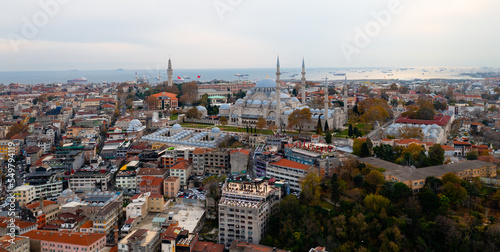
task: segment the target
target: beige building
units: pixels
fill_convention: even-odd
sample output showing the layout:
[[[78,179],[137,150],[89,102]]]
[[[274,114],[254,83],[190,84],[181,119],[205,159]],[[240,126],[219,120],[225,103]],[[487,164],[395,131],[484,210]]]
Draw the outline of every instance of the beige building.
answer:
[[[19,202],[19,206],[23,207],[24,206],[30,203],[37,198],[36,195],[36,190],[35,186],[29,185],[22,185],[24,186],[19,186],[15,188],[14,189],[14,194],[16,198],[16,201]]]
[[[219,243],[224,244],[228,248],[234,240],[245,241],[258,244],[262,238],[268,226],[270,216],[275,210],[281,200],[281,193],[279,188],[272,185],[266,181],[256,181],[252,182],[244,181],[227,182],[223,185],[221,198],[219,202]]]
[[[131,199],[131,203],[129,203],[126,207],[126,219],[133,218],[138,218],[138,217],[142,218],[146,216],[148,212],[149,206],[149,197],[151,193],[147,192],[148,193],[134,195]]]
[[[13,238],[9,236],[4,236],[0,237],[0,251],[17,252],[29,252],[30,250],[30,242],[29,238],[21,236],[17,236]]]
[[[424,187],[426,178],[432,176],[441,179],[444,174],[451,172],[457,175],[461,179],[465,179],[475,177],[487,177],[489,178],[497,176],[496,165],[491,163],[477,160],[468,161],[469,160],[456,163],[433,166],[415,169],[410,167],[398,165],[381,159],[370,157],[357,159],[358,161],[375,168],[383,168],[386,170],[383,174],[386,181],[401,182],[407,185],[416,194],[420,189]]]
[[[163,195],[160,195],[154,194],[149,197],[148,208],[149,212],[158,213],[163,212],[165,203],[164,200]]]
[[[175,176],[168,176],[164,181],[164,195],[170,198],[174,198],[180,189],[180,178]]]
[[[93,218],[93,231],[97,233],[105,234],[109,238],[115,236],[114,231],[116,227],[117,223],[120,218],[122,210],[122,201],[114,201],[104,206],[101,210],[96,213]],[[117,242],[116,240],[115,238],[115,242]]]
[[[179,177],[181,186],[186,186],[187,184],[187,180],[191,174],[192,172],[192,167],[193,167],[191,162],[186,160],[182,160],[172,167],[170,169],[170,175],[173,176]]]

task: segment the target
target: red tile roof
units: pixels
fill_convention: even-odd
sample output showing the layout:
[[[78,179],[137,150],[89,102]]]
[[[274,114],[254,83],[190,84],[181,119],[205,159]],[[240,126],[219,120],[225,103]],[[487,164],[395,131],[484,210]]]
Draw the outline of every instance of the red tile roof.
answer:
[[[17,219],[14,219],[14,224],[17,226],[21,229],[23,229],[32,226],[37,226],[37,224],[32,222],[25,221]],[[7,225],[11,223],[11,218],[5,217],[0,217],[0,228],[7,228]]]
[[[95,243],[101,239],[106,237],[106,234],[94,233],[79,233],[77,232],[69,233],[54,231],[33,230],[22,235],[31,238],[29,239],[38,240],[52,242],[62,243],[75,245],[86,246],[90,246]]]
[[[411,119],[407,117],[399,117],[396,121],[396,123],[417,124],[421,124],[428,125],[436,124],[440,126],[445,126],[450,121],[451,117],[452,116],[448,116],[440,114],[434,117],[434,120],[425,120],[415,119]]]
[[[173,93],[164,92],[160,92],[162,93],[159,93],[152,95],[153,97],[158,98],[164,96],[168,97],[172,100],[177,100],[177,95]]]
[[[87,221],[80,226],[80,228],[85,228],[85,229],[93,227],[93,221],[91,220],[89,220]]]
[[[145,176],[143,177],[142,178],[142,182],[138,185],[142,186],[143,185],[148,185],[153,186],[162,185],[163,183],[164,178],[160,178],[149,176]],[[149,184],[146,182],[151,181],[151,183]]]
[[[447,145],[441,145],[442,148],[446,151],[454,151],[454,147]]]
[[[226,247],[222,244],[215,244],[211,242],[197,241],[196,242],[191,251],[194,252],[223,252],[225,248]]]
[[[233,150],[230,152],[231,154],[236,152],[240,152],[245,154],[247,155],[251,154],[249,153],[251,152],[245,149],[235,149],[237,150]]]
[[[33,210],[34,209],[40,206],[40,202],[38,201],[35,202],[27,205],[26,204],[26,208]],[[55,203],[57,202],[48,200],[43,200],[43,206],[45,207],[53,204],[57,204]]]
[[[283,158],[279,160],[279,161],[271,163],[272,164],[278,166],[286,167],[291,168],[298,169],[307,170],[311,167],[297,162],[296,162]]]
[[[170,240],[175,240],[175,239],[179,233],[183,230],[183,228],[176,226],[171,226],[167,228],[165,232],[161,235],[161,239]]]
[[[187,160],[183,160],[179,162],[169,169],[184,169],[184,170],[188,168],[190,164],[191,163]]]

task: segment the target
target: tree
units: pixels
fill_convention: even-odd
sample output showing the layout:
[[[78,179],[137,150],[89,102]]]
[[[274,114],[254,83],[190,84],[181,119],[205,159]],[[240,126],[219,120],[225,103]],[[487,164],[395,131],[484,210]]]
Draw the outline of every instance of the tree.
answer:
[[[351,137],[353,136],[353,128],[352,124],[349,124],[348,129],[348,136]]]
[[[266,121],[262,116],[258,118],[256,125],[257,128],[261,130],[266,127],[267,122]]]
[[[372,186],[379,186],[383,184],[385,180],[383,175],[380,171],[376,170],[372,170],[366,177],[366,182]]]
[[[359,131],[357,127],[354,127],[353,130],[353,135],[356,136],[358,135],[358,131]]]
[[[295,110],[289,115],[288,120],[288,126],[286,126],[290,129],[297,128],[300,134],[302,130],[305,125],[311,122],[311,113],[309,108],[304,108],[301,110]]]
[[[189,109],[186,114],[187,117],[190,118],[198,119],[201,118],[202,114],[201,111],[200,113],[196,107],[193,107]]]
[[[326,132],[325,140],[327,144],[331,144],[332,142],[332,134],[330,132]]]
[[[466,199],[467,195],[467,192],[465,188],[460,185],[460,183],[456,183],[448,182],[444,185],[444,193],[451,201],[456,203],[459,204]]]
[[[9,139],[14,136],[18,134],[27,132],[28,130],[28,126],[21,122],[18,122],[14,124],[9,128],[8,132],[5,137],[7,139]]]
[[[420,190],[419,197],[420,203],[422,207],[422,208],[425,212],[430,213],[434,212],[439,208],[440,204],[440,200],[436,193],[433,192],[433,191],[428,188],[425,187]]]
[[[328,121],[325,120],[324,132],[329,132],[330,131],[329,128]]]
[[[392,83],[389,88],[389,90],[398,90],[398,85],[396,83]]]
[[[319,204],[321,195],[321,181],[319,177],[314,173],[309,173],[309,174],[305,176],[304,180],[301,183],[301,189],[302,189],[300,197],[301,202],[303,202],[308,203],[312,205],[316,205]]]
[[[198,88],[194,82],[188,82],[190,83],[185,83],[181,85],[182,94],[180,97],[179,101],[183,103],[184,104],[191,104],[196,100],[198,93]]]
[[[332,189],[331,196],[331,200],[334,202],[339,202],[340,200],[340,188],[338,178],[338,176],[335,172],[332,176],[331,183],[331,191]]]
[[[364,85],[360,86],[362,87],[359,87],[358,91],[359,93],[368,94],[370,91],[368,87]]]
[[[473,151],[469,151],[466,155],[466,159],[469,160],[477,160],[478,158],[478,154],[477,150],[471,150]]]
[[[387,209],[387,208],[390,204],[390,200],[381,195],[368,194],[363,201],[364,204],[367,209],[377,212],[383,209],[383,208]]]
[[[318,119],[318,120],[316,128],[316,134],[321,135],[322,135],[323,131],[322,129],[321,120],[319,116]]]
[[[430,176],[426,178],[425,183],[425,187],[429,189],[436,194],[439,192],[440,188],[443,184],[441,180],[440,179],[433,176]]]
[[[219,120],[220,123],[222,123],[220,124],[224,126],[228,124],[228,121],[226,117],[225,116],[221,116]]]
[[[433,120],[435,114],[433,109],[428,107],[420,107],[418,115],[419,119],[428,120]]]
[[[151,95],[146,98],[145,103],[148,105],[149,109],[156,109],[156,99],[157,101],[156,97]]]
[[[370,150],[369,150],[367,142],[363,142],[365,143],[362,143],[360,154],[359,156],[362,157],[367,157],[371,156],[370,154]]]
[[[353,150],[352,154],[358,156],[362,155],[361,154],[361,152],[362,144],[366,141],[364,141],[360,139],[355,139],[353,142]]]
[[[440,110],[442,111],[447,110],[448,106],[445,102],[441,102],[436,100],[437,101],[434,101],[433,105],[435,109]]]
[[[448,184],[446,183],[450,182],[454,184],[461,184],[461,180],[456,174],[452,172],[447,172],[449,173],[444,174],[442,178],[442,183],[444,184]]]
[[[403,86],[399,88],[399,92],[402,94],[408,94],[409,90],[409,88],[405,86]]]
[[[441,146],[440,144],[435,144],[429,148],[428,155],[430,161],[430,165],[439,165],[443,164],[444,160],[444,150]]]
[[[358,109],[358,105],[356,103],[355,106],[353,108],[353,112],[358,115],[360,114]]]

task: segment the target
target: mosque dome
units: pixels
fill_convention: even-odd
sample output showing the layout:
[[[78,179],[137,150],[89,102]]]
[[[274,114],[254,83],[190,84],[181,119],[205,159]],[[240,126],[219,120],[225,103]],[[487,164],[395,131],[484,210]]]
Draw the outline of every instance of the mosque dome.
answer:
[[[289,95],[284,93],[280,93],[280,98],[290,98],[290,96]]]
[[[274,88],[276,87],[276,83],[275,80],[267,78],[265,79],[261,79],[263,80],[258,81],[255,87],[258,88]]]
[[[262,102],[259,100],[254,100],[252,104],[255,105],[260,105]]]
[[[207,109],[205,107],[201,106],[197,106],[198,111],[203,112],[203,111],[207,111]]]
[[[246,103],[245,102],[245,100],[243,99],[239,99],[235,102],[238,104]]]
[[[217,134],[221,132],[221,131],[218,127],[214,127],[211,129],[211,133],[213,134]]]
[[[251,92],[250,90],[246,92],[246,94],[247,96],[252,95],[252,90]]]
[[[61,194],[61,196],[68,196],[73,194],[73,191],[71,189],[68,189],[64,190]]]
[[[295,102],[299,102],[299,100],[295,97],[294,97],[290,99],[292,100],[290,101]]]
[[[222,104],[219,109],[230,109],[230,104]]]
[[[275,97],[276,96],[276,92],[272,91],[270,94],[271,97]]]
[[[271,102],[268,100],[264,100],[263,103],[263,105],[269,105]]]
[[[253,101],[249,99],[249,101],[248,99],[246,103],[248,104],[251,104]]]
[[[179,124],[174,124],[172,128],[174,130],[178,130],[182,129],[182,126]]]

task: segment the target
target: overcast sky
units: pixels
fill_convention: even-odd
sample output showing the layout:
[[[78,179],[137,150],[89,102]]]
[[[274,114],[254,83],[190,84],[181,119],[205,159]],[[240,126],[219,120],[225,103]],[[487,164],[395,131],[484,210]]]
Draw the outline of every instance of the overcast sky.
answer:
[[[2,1],[0,12],[0,71],[35,70],[56,70],[83,69],[92,70],[126,68],[131,69],[165,68],[170,54],[175,68],[181,69],[242,68],[261,68],[274,67],[276,55],[279,53],[282,67],[300,67],[301,58],[305,56],[307,67],[400,67],[423,66],[500,66],[500,31],[498,33],[500,0],[355,0],[307,0],[157,0],[136,1],[124,0],[63,0],[25,1]],[[48,8],[41,3],[52,3]]]

